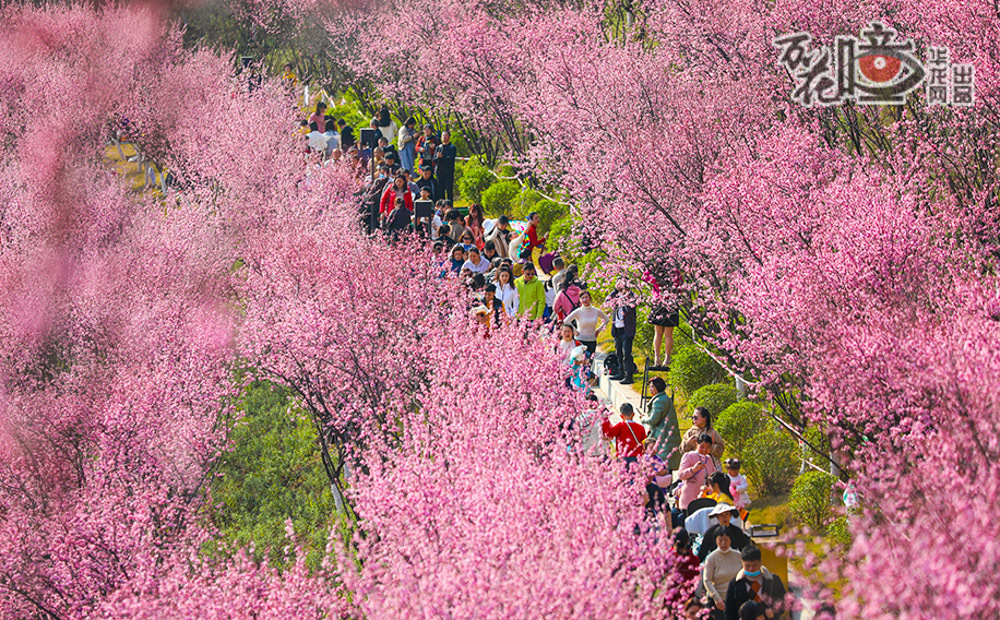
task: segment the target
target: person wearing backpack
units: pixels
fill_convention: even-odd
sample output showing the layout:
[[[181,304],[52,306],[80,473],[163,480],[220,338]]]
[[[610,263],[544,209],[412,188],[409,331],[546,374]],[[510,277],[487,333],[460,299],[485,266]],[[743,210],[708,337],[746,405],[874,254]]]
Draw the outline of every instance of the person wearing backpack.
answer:
[[[568,315],[580,306],[580,296],[582,289],[576,281],[578,270],[576,265],[571,265],[567,270],[564,276],[559,283],[559,289],[552,304],[553,312],[559,322],[563,322]]]

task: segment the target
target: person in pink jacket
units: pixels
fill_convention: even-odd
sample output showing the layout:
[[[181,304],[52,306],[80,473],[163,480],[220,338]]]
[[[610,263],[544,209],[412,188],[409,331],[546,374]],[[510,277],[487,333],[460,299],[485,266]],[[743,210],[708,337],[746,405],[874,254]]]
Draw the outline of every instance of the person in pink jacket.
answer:
[[[702,434],[698,439],[697,450],[686,452],[682,457],[679,468],[678,477],[682,482],[678,489],[678,500],[675,516],[682,524],[688,504],[698,498],[705,486],[707,478],[717,470],[711,454],[713,445],[711,434]]]
[[[582,291],[581,287],[576,283],[577,269],[577,265],[571,265],[567,270],[560,282],[559,291],[552,305],[553,311],[558,321],[562,321],[574,310],[580,306],[579,298]]]

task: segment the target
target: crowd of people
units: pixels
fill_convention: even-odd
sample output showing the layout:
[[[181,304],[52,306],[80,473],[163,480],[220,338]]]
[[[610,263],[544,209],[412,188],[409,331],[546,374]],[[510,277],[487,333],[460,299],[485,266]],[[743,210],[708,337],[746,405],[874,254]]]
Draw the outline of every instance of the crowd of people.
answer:
[[[546,244],[539,214],[531,213],[525,223],[511,222],[505,215],[489,220],[480,204],[470,205],[467,214],[453,207],[456,149],[447,130],[438,135],[429,123],[418,129],[415,119],[409,117],[399,127],[384,106],[363,134],[356,135],[353,126],[325,114],[326,106],[320,101],[310,117],[302,121],[303,147],[321,166],[339,162],[351,167],[359,180],[359,216],[369,234],[381,229],[391,238],[416,234],[431,242],[442,277],[457,277],[469,292],[469,312],[487,336],[499,326],[517,319],[536,321],[552,330],[555,350],[565,365],[565,384],[595,402],[593,360],[602,333],[610,327],[615,352],[604,361],[611,380],[628,386],[637,372],[632,352],[638,322],[637,299],[621,284],[604,301],[607,311],[598,306],[577,268],[553,253],[543,254]],[[785,588],[780,578],[761,565],[761,550],[753,545],[745,529],[748,515],[747,482],[737,458],[721,463],[726,443],[712,425],[712,414],[702,406],[693,410],[691,427],[681,438],[672,398],[663,379],[655,375],[648,384],[650,398],[638,420],[632,404],[622,404],[619,424],[604,416],[593,430],[614,444],[616,456],[642,480],[647,514],[670,525],[685,577],[700,577],[697,595],[688,611],[693,614],[709,606],[713,618],[729,620],[780,618],[784,613]],[[680,323],[677,308],[657,302],[651,304],[648,320],[654,331],[652,370],[668,370],[674,328]],[[647,273],[642,277],[660,300],[660,290],[679,285],[680,273]]]

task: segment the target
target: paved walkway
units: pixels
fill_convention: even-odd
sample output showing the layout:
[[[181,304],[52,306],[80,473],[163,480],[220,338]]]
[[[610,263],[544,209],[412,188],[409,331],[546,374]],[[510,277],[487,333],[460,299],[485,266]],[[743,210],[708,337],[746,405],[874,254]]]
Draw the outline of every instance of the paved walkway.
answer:
[[[594,390],[600,400],[613,414],[609,417],[614,424],[622,420],[617,412],[622,404],[627,402],[632,405],[637,414],[642,411],[642,399],[640,393],[642,386],[637,383],[632,386],[620,384],[611,380],[604,372],[604,360],[608,354],[604,352],[598,351],[594,358],[593,371],[598,378],[598,382]],[[813,620],[819,602],[806,594],[805,590],[807,583],[789,566],[788,586],[798,599],[801,609],[791,612],[791,620]],[[675,478],[677,472],[673,471]]]

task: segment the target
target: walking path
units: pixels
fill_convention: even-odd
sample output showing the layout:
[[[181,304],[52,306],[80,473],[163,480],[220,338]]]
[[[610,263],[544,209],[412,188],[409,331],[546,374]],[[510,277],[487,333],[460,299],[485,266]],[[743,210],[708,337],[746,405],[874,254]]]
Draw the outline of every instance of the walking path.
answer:
[[[637,414],[642,411],[641,385],[637,383],[632,385],[623,385],[611,380],[604,370],[604,360],[609,354],[605,352],[598,351],[594,358],[592,369],[599,380],[594,390],[600,400],[611,412],[610,418],[613,424],[622,420],[618,413],[620,406],[626,402],[632,405]],[[807,594],[807,585],[801,576],[789,565],[788,570],[788,588],[797,598],[800,608],[790,613],[792,620],[813,620],[820,602]],[[767,543],[783,542],[787,541],[770,539]],[[676,469],[673,473],[675,479],[677,474]]]

